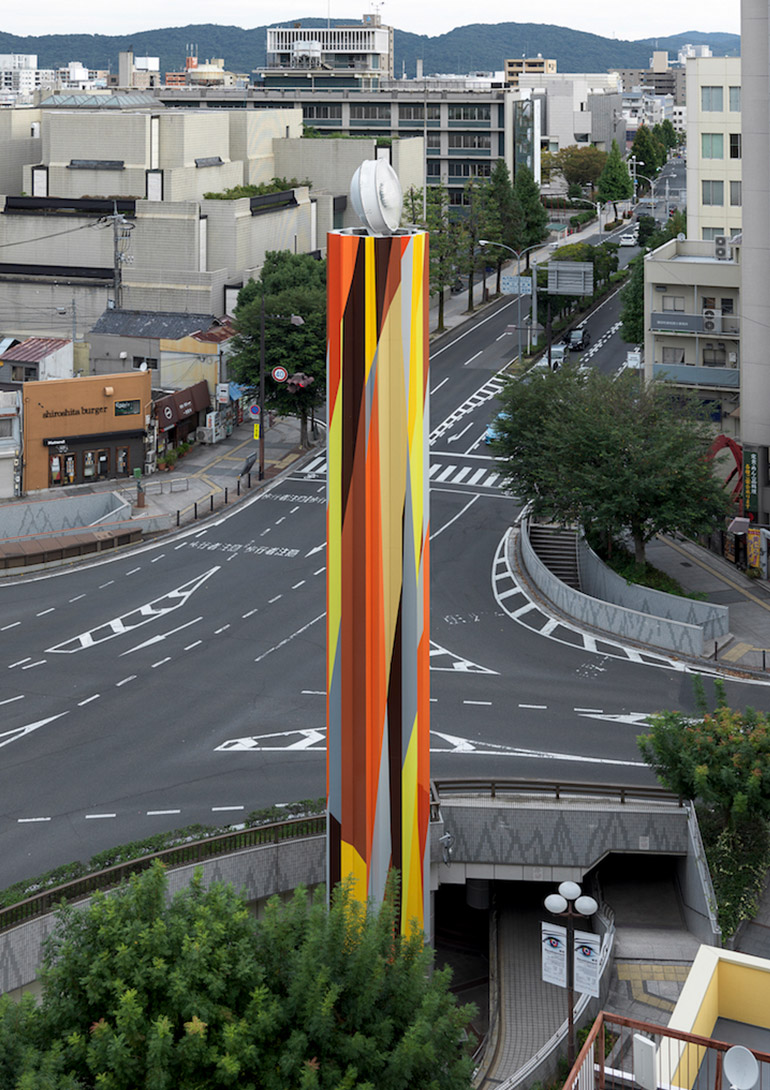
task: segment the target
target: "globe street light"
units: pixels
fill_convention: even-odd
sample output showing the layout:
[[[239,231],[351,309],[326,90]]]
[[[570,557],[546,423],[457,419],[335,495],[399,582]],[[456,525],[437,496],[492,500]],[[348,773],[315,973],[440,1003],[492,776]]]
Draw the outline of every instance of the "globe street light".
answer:
[[[519,251],[503,243],[484,239],[479,239],[478,243],[480,247],[495,247],[507,250],[515,256],[517,260],[517,286],[520,290],[520,262],[522,256],[532,250],[540,248],[540,243],[530,246]],[[521,363],[522,340],[521,335],[521,290],[517,291],[517,322],[518,344],[518,359]]]
[[[552,914],[566,918],[567,946],[566,955],[568,1015],[568,1031],[567,1048],[568,1068],[572,1068],[575,1058],[574,1003],[574,949],[575,919],[589,917],[598,912],[598,904],[594,898],[583,894],[580,885],[571,881],[565,881],[559,885],[558,892],[548,895],[544,901],[545,908]]]

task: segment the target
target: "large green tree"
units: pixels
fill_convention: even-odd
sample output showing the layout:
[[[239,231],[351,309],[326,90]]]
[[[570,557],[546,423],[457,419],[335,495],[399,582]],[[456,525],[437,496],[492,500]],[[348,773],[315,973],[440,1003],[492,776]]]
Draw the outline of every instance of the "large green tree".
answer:
[[[620,336],[624,341],[635,344],[640,344],[644,342],[644,272],[643,257],[641,255],[631,261],[631,276],[621,292],[621,321]]]
[[[514,183],[514,192],[521,208],[522,218],[522,241],[525,248],[532,247],[545,240],[548,235],[547,225],[548,221],[548,213],[541,201],[540,190],[531,171],[524,164],[517,165]],[[530,254],[526,255],[526,267],[529,268]]]
[[[568,185],[573,185],[583,186],[588,185],[595,186],[607,162],[608,153],[591,145],[586,146],[568,145],[555,153],[554,157],[556,170],[563,176]]]
[[[457,269],[459,261],[460,227],[452,215],[447,188],[443,185],[436,185],[429,188],[427,196],[427,227],[429,234],[429,275],[430,293],[438,296],[437,319],[436,332],[443,332],[445,328],[444,317],[445,291],[457,280]]]
[[[0,998],[0,1080],[10,1090],[138,1090],[371,1090],[372,1086],[388,1090],[469,1090],[472,1065],[460,1038],[470,1010],[459,1008],[448,988],[448,973],[431,971],[431,956],[421,934],[398,937],[393,892],[377,911],[368,911],[352,898],[349,889],[339,889],[328,910],[321,890],[312,898],[300,889],[288,905],[271,902],[262,920],[255,922],[242,898],[221,883],[205,888],[200,877],[168,903],[165,872],[158,862],[122,891],[109,895],[97,894],[88,909],[62,909],[46,953],[41,1004]]]
[[[259,279],[249,281],[240,292],[235,312],[236,335],[229,368],[236,380],[257,390],[260,376],[260,339],[263,305],[265,314],[265,403],[267,408],[283,415],[297,415],[300,420],[300,442],[303,447],[309,446],[308,421],[316,406],[324,403],[326,375],[326,264],[306,255],[296,255],[285,251],[267,252]],[[314,379],[312,385],[290,393],[287,384],[274,381],[270,371],[280,364],[291,374],[303,372]],[[293,325],[291,315],[302,317],[303,325]]]
[[[596,370],[564,369],[532,375],[529,382],[511,381],[501,398],[504,415],[500,419],[496,452],[503,462],[505,487],[531,506],[534,514],[545,514],[563,524],[579,524],[589,535],[631,538],[637,561],[643,563],[646,542],[659,532],[679,532],[692,535],[714,529],[729,511],[729,500],[706,455],[713,437],[708,421],[702,418],[700,405],[658,382],[640,386],[638,376],[625,373],[616,378]]]
[[[618,219],[617,205],[618,201],[630,199],[633,195],[633,183],[626,164],[622,158],[617,141],[613,140],[604,168],[598,179],[597,185],[599,198],[604,202],[609,202],[613,203],[614,219]]]
[[[651,131],[647,126],[639,125],[632,146],[632,154],[635,158],[636,162],[637,173],[644,175],[650,179],[654,179],[661,163],[660,154],[660,147],[654,139]]]
[[[489,181],[488,196],[489,219],[488,224],[488,241],[503,243],[502,247],[487,249],[495,259],[497,270],[496,292],[500,294],[502,265],[511,257],[509,250],[520,251],[523,246],[523,218],[521,206],[515,192],[507,166],[503,159],[498,159],[492,169]]]
[[[475,271],[484,267],[486,258],[479,248],[479,240],[488,236],[490,225],[490,215],[488,205],[489,185],[487,180],[472,178],[464,185],[463,194],[462,217],[457,220],[460,228],[458,251],[460,269],[468,275],[468,312],[474,312]]]

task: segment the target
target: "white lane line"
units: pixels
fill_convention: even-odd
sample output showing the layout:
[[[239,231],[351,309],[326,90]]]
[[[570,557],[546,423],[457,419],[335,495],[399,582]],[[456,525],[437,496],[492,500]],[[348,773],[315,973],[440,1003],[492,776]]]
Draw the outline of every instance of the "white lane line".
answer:
[[[242,619],[246,619],[258,612],[258,609],[255,608],[242,615]]]
[[[205,528],[201,530],[196,534],[194,536],[196,539],[202,536],[207,533],[207,528],[206,530]]]
[[[176,546],[174,551],[176,551],[186,546],[187,542],[182,542],[182,543]]]
[[[276,519],[275,526],[280,525],[284,520],[285,522],[285,516],[280,517],[277,521]]]
[[[324,612],[281,641],[277,644],[270,648],[254,660],[257,663],[263,660],[270,654],[284,646],[305,632],[313,625],[324,618],[327,614]]]
[[[0,706],[14,702],[25,698],[23,694],[18,696],[17,696],[0,701]]]
[[[229,629],[230,625],[229,623],[217,629],[214,634],[220,634],[228,629]]]
[[[113,819],[117,817],[116,813],[96,813],[92,814],[88,814],[84,815],[86,820],[109,819]]]
[[[303,585],[304,585],[306,581],[305,580],[301,580],[301,581],[291,587],[292,590],[297,589]]]
[[[15,622],[11,623],[0,628],[0,631],[5,631],[17,626],[21,624],[20,620]]]
[[[317,494],[321,493],[326,491],[326,486],[322,484],[316,491]]]
[[[438,698],[430,698],[430,702],[438,702]]]
[[[241,811],[242,811],[246,808],[242,805],[233,805],[229,806],[212,806],[211,809],[212,812]]]
[[[476,501],[478,497],[476,494],[462,509],[445,524],[430,535],[430,540],[432,541],[464,514]]]
[[[483,350],[481,350],[478,352],[463,364],[463,366],[467,366],[468,364],[472,362],[481,355]]]
[[[537,704],[523,704],[519,703],[518,707],[524,709],[530,709],[543,710],[547,709],[547,705]]]
[[[45,659],[41,660],[34,662],[30,663],[22,667],[22,670],[27,670],[46,663],[48,661]]]
[[[429,392],[433,395],[440,389],[449,381],[449,375],[436,386]]]
[[[130,675],[117,683],[116,682],[116,687],[120,687],[127,683],[136,679],[137,675]]]
[[[30,661],[31,656],[29,656],[12,664],[10,664],[8,668],[14,668]]]
[[[300,695],[320,695],[325,696],[326,692],[323,690],[314,691],[316,690],[302,690]]]
[[[170,661],[171,656],[168,656],[151,665],[151,668],[154,669]]]
[[[290,514],[292,514],[299,510],[299,505],[297,505],[290,510]]]
[[[578,712],[596,714],[603,714],[603,709],[574,707],[572,711]]]
[[[109,586],[113,584],[114,584],[115,580],[110,580],[104,584],[100,585],[98,589],[104,589]]]
[[[463,700],[463,705],[468,705],[491,706],[493,701],[468,700]]]
[[[274,597],[268,601],[268,604],[272,604],[278,600],[282,597],[282,593]]]
[[[200,645],[203,641],[202,640],[198,640],[193,643],[184,647],[184,650],[187,651],[192,649]]]
[[[84,706],[97,699],[99,699],[100,695],[101,694],[97,693],[82,701],[77,703],[79,707]]]
[[[51,607],[43,611],[37,613],[36,616],[39,617],[43,616],[51,612],[55,611],[55,607]]]
[[[323,573],[326,569],[324,566],[313,573],[315,577]]]
[[[69,603],[73,603],[85,597],[85,594],[81,594],[69,600]]]
[[[34,823],[47,822],[51,821],[51,817],[33,817],[29,818],[21,818],[17,819],[17,823]]]
[[[165,555],[166,554],[160,554],[160,555],[152,559],[150,563],[154,563],[162,559]]]
[[[163,810],[151,810],[146,812],[146,816],[160,816],[178,814],[182,813],[180,809],[167,809]]]
[[[271,528],[269,527],[265,529],[264,529],[260,535],[260,536],[264,536],[266,534],[270,532]]]
[[[125,573],[126,577],[136,573],[137,572],[141,570],[141,566],[139,566]]]

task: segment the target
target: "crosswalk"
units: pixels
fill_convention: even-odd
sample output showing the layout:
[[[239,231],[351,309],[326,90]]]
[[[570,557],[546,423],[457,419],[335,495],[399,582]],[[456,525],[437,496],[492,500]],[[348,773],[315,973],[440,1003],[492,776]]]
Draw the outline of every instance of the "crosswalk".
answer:
[[[429,470],[431,485],[453,486],[460,485],[476,489],[500,489],[503,484],[503,478],[500,472],[492,468],[494,463],[491,458],[480,468],[477,463],[460,464],[459,459],[454,461],[433,461]],[[297,471],[297,476],[303,479],[317,480],[326,478],[326,454],[318,456]]]

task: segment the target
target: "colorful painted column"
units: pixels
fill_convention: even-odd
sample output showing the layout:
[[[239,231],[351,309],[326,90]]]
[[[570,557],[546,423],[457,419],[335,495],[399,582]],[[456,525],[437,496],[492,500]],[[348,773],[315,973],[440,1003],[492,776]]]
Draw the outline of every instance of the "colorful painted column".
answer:
[[[328,877],[330,886],[351,875],[357,898],[381,902],[391,866],[401,873],[401,931],[429,926],[429,538],[428,235],[424,232],[405,228],[391,235],[372,235],[358,230],[333,232],[328,237],[328,319],[327,694]]]

